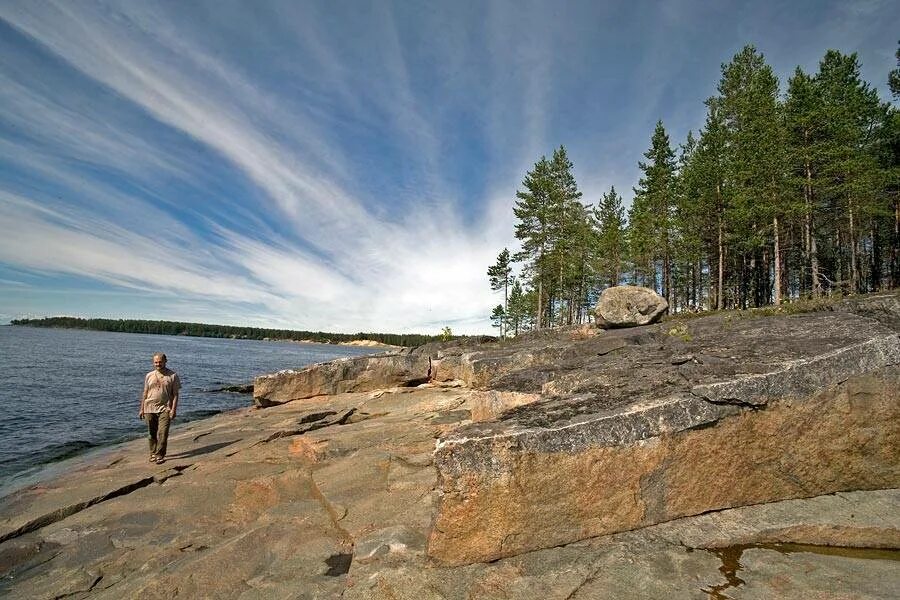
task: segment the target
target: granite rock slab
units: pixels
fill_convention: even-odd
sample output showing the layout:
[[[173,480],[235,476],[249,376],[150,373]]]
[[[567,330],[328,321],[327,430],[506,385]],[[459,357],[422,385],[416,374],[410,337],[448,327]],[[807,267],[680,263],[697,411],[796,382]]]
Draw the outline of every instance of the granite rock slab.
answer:
[[[900,486],[900,401],[900,339],[888,320],[865,317],[856,310],[804,314],[773,318],[735,318],[729,315],[663,323],[645,328],[565,341],[542,337],[543,347],[526,369],[509,368],[486,386],[490,389],[540,394],[542,399],[505,411],[494,420],[461,427],[438,441],[435,456],[441,489],[440,505],[429,540],[428,555],[447,566],[490,560],[709,511],[839,491]],[[602,352],[599,340],[619,339],[616,351]],[[539,389],[533,385],[535,371],[544,375]]]

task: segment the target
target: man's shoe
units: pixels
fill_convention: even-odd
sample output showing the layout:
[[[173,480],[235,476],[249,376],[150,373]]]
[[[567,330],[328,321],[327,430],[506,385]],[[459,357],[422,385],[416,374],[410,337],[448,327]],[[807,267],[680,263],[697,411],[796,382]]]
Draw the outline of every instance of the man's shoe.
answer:
[[[156,457],[155,462],[157,464],[163,464],[165,461],[164,457],[163,457],[159,456],[161,457]]]

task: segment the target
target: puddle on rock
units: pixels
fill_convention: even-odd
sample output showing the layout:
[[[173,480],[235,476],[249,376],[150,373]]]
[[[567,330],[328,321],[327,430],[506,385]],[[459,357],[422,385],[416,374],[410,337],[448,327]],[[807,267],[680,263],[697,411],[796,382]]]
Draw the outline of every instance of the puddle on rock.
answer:
[[[743,569],[740,561],[743,551],[752,546],[740,545],[730,547],[708,550],[719,558],[722,563],[718,570],[726,577],[726,582],[706,589],[701,590],[709,594],[710,599],[715,600],[723,600],[731,598],[723,593],[723,591],[730,588],[735,588],[746,583],[736,573]]]
[[[349,572],[353,556],[352,554],[334,554],[325,560],[326,565],[329,565],[329,570],[324,574],[327,576],[339,576]]]
[[[778,543],[776,544],[752,544],[738,545],[722,548],[710,548],[706,550],[716,555],[722,563],[718,570],[726,577],[726,582],[709,588],[702,588],[703,592],[709,594],[710,600],[729,600],[731,597],[724,593],[726,589],[735,588],[747,583],[737,575],[743,569],[740,559],[744,551],[752,548],[775,551],[785,555],[795,553],[809,553],[855,559],[900,561],[900,550],[891,549],[864,548],[788,543]]]

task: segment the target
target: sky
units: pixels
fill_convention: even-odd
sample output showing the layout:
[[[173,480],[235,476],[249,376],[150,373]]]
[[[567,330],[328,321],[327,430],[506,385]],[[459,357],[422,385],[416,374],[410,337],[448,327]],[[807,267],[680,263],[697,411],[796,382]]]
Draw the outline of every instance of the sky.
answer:
[[[896,64],[900,3],[888,0],[767,2],[525,1],[191,1],[0,0],[0,320],[58,315],[172,320],[351,333],[362,331],[489,333],[491,308],[502,301],[502,292],[491,292],[485,272],[503,247],[515,248],[513,205],[523,177],[540,157],[565,144],[585,203],[594,203],[613,185],[629,203],[655,123],[661,118],[675,145],[704,124],[704,100],[715,93],[723,64],[746,44],[755,45],[785,84],[797,65],[812,73],[828,48],[858,53],[863,77],[888,101],[887,74]]]

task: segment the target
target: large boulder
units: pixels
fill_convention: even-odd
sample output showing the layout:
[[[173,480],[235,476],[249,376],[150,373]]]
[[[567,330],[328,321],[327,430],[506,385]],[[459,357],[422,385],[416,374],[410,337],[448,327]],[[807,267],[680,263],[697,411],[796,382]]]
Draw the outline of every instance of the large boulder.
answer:
[[[645,287],[635,286],[614,286],[603,291],[594,312],[598,324],[602,327],[629,327],[645,325],[652,323],[659,319],[668,308],[668,302],[653,290]]]

